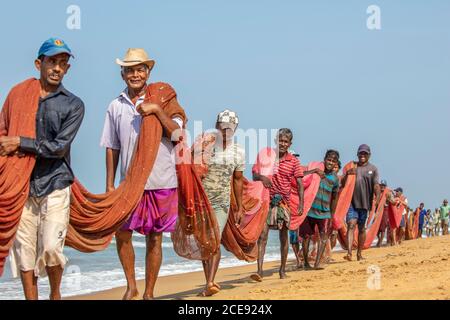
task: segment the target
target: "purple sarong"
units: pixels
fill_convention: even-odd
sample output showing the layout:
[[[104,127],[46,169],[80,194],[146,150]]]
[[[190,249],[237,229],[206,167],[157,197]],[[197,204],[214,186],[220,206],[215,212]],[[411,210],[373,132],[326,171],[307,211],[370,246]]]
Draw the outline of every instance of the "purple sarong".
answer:
[[[145,190],[143,195],[138,205],[131,215],[124,224],[121,229],[123,231],[136,231],[144,235],[148,235],[149,233],[168,232],[172,232],[175,230],[175,226],[178,214],[178,192],[176,187],[171,189]]]

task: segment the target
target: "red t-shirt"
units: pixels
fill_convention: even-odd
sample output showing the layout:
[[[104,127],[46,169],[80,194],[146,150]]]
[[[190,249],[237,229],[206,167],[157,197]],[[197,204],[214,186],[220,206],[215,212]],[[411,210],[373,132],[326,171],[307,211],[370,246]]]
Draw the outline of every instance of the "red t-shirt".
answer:
[[[291,190],[291,182],[292,178],[299,178],[303,177],[304,170],[299,161],[296,157],[289,153],[288,153],[278,161],[274,161],[276,150],[268,150],[264,149],[258,156],[252,171],[270,177],[271,175],[272,187],[270,190],[271,199],[276,194],[280,194],[288,204],[290,200]]]

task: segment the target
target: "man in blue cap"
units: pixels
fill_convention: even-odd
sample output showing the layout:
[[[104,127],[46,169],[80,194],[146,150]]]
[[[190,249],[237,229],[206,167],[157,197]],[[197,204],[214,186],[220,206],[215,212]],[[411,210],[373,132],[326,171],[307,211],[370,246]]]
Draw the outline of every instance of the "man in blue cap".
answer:
[[[48,275],[51,290],[49,299],[61,299],[60,286],[64,267],[68,259],[62,254],[69,220],[70,208],[70,186],[75,179],[70,164],[70,147],[81,124],[84,114],[84,105],[82,100],[63,87],[62,81],[70,67],[69,60],[73,55],[66,43],[60,39],[52,38],[43,43],[38,53],[35,65],[40,74],[40,96],[36,118],[36,131],[35,138],[14,136],[0,136],[0,156],[29,153],[36,157],[36,162],[31,176],[29,196],[23,210],[13,246],[11,250],[11,264],[15,278],[20,274],[26,299],[38,299],[38,293],[37,282],[38,276]]]
[[[366,225],[368,214],[372,207],[372,203],[375,195],[375,207],[377,208],[379,203],[381,194],[379,180],[379,175],[377,167],[370,163],[371,151],[369,146],[364,144],[359,147],[357,152],[358,162],[356,162],[356,167],[348,170],[342,181],[342,185],[345,185],[348,175],[356,175],[356,181],[351,204],[346,219],[348,226],[347,238],[348,248],[348,253],[344,258],[350,262],[352,259],[352,247],[355,226],[358,225],[358,240],[357,259],[358,261],[363,260],[362,252],[366,238]]]

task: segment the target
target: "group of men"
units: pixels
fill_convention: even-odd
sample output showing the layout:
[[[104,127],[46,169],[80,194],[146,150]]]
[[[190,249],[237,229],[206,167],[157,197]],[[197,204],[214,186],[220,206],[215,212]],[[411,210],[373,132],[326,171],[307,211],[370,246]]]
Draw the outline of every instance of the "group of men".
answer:
[[[11,250],[11,259],[15,274],[20,275],[26,299],[38,299],[37,278],[48,274],[51,290],[50,299],[61,299],[60,284],[67,259],[62,252],[69,222],[70,206],[70,187],[74,180],[74,175],[70,167],[70,147],[83,120],[84,106],[83,101],[63,87],[62,82],[70,67],[71,50],[62,39],[51,38],[42,44],[34,64],[40,73],[40,96],[36,121],[36,137],[9,136],[6,123],[4,134],[0,135],[0,156],[19,156],[27,153],[35,155],[36,163],[31,177],[29,197],[23,211],[14,243]],[[135,299],[139,297],[135,276],[135,256],[132,240],[133,231],[146,235],[146,273],[143,299],[153,299],[155,285],[162,260],[162,232],[174,232],[178,214],[178,203],[175,141],[174,137],[185,125],[181,116],[168,117],[160,105],[146,102],[146,90],[154,62],[143,49],[132,48],[127,51],[123,60],[116,60],[126,87],[111,103],[107,110],[101,142],[106,149],[106,192],[115,190],[115,175],[120,162],[120,174],[123,181],[132,161],[143,118],[153,114],[159,121],[163,129],[163,134],[152,170],[139,203],[123,225],[115,234],[118,254],[127,282],[127,289],[122,299]],[[339,190],[344,187],[350,176],[355,176],[355,187],[346,220],[348,228],[347,243],[353,243],[354,228],[358,228],[357,260],[361,260],[368,214],[374,204],[378,206],[385,183],[379,183],[378,169],[369,162],[371,151],[368,145],[360,145],[354,167],[339,176],[340,156],[337,150],[328,150],[323,161],[323,169],[304,170],[298,158],[289,152],[294,137],[291,129],[283,128],[278,131],[275,148],[268,150],[275,154],[276,162],[268,175],[261,169],[262,160],[258,157],[252,171],[254,181],[260,181],[270,193],[270,208],[267,221],[258,241],[258,269],[252,278],[260,282],[264,278],[263,262],[269,229],[279,230],[281,261],[279,276],[285,279],[289,240],[288,231],[290,219],[289,205],[292,194],[291,181],[297,181],[298,215],[306,215],[306,220],[293,235],[303,239],[304,268],[311,269],[308,258],[310,241],[318,231],[318,249],[314,268],[319,269],[321,258],[328,244],[336,241],[336,230],[331,226],[338,199]],[[208,170],[202,178],[202,184],[215,214],[220,235],[225,228],[230,210],[230,193],[234,193],[237,205],[235,218],[238,223],[243,215],[243,174],[245,167],[245,150],[232,139],[239,123],[237,113],[226,109],[217,116],[216,132],[212,134],[213,146],[207,161]],[[220,250],[203,262],[205,285],[199,296],[212,296],[222,289],[215,281],[221,255]],[[303,212],[304,197],[303,178],[308,175],[318,175],[320,179],[319,189],[309,212]],[[352,246],[348,245],[346,259],[352,261]],[[398,199],[403,190],[396,189]]]
[[[449,217],[450,207],[447,199],[444,199],[442,205],[432,213],[430,209],[427,210],[424,203],[420,203],[418,208],[414,209],[408,206],[408,201],[403,193],[403,189],[400,187],[388,193],[382,220],[378,232],[378,238],[377,247],[381,247],[386,235],[387,235],[387,246],[393,246],[401,244],[403,240],[408,239],[406,230],[408,223],[410,228],[417,228],[417,233],[415,237],[421,239],[425,231],[426,236],[434,236],[439,234],[439,229],[442,229],[442,235],[447,235],[449,227]],[[389,205],[399,205],[403,205],[402,218],[398,228],[393,227],[389,220]],[[387,181],[381,180],[381,191],[383,192],[387,186]],[[417,225],[413,223],[417,219]],[[410,234],[409,239],[412,239]]]

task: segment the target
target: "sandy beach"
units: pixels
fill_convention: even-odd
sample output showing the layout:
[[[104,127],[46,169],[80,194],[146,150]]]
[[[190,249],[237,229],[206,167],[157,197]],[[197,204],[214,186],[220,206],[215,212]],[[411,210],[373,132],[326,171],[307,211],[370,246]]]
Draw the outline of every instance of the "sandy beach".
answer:
[[[222,287],[222,291],[213,297],[199,298],[195,295],[201,290],[204,280],[203,272],[196,272],[160,277],[157,282],[155,295],[159,299],[221,299],[225,300],[242,299],[299,299],[303,300],[330,299],[386,299],[390,300],[407,299],[443,299],[450,300],[450,235],[431,238],[406,241],[400,246],[394,247],[373,248],[365,251],[366,260],[359,262],[347,262],[343,259],[344,253],[335,253],[333,257],[335,261],[320,271],[311,271],[295,270],[295,261],[288,261],[289,279],[282,280],[278,278],[278,262],[270,262],[265,264],[265,277],[263,283],[258,283],[248,278],[256,269],[255,263],[244,266],[220,269],[216,279]],[[125,288],[121,287],[93,294],[73,297],[68,299],[87,300],[110,300],[121,299]],[[143,281],[139,281],[139,290],[143,293]],[[380,271],[374,274],[371,270]]]

